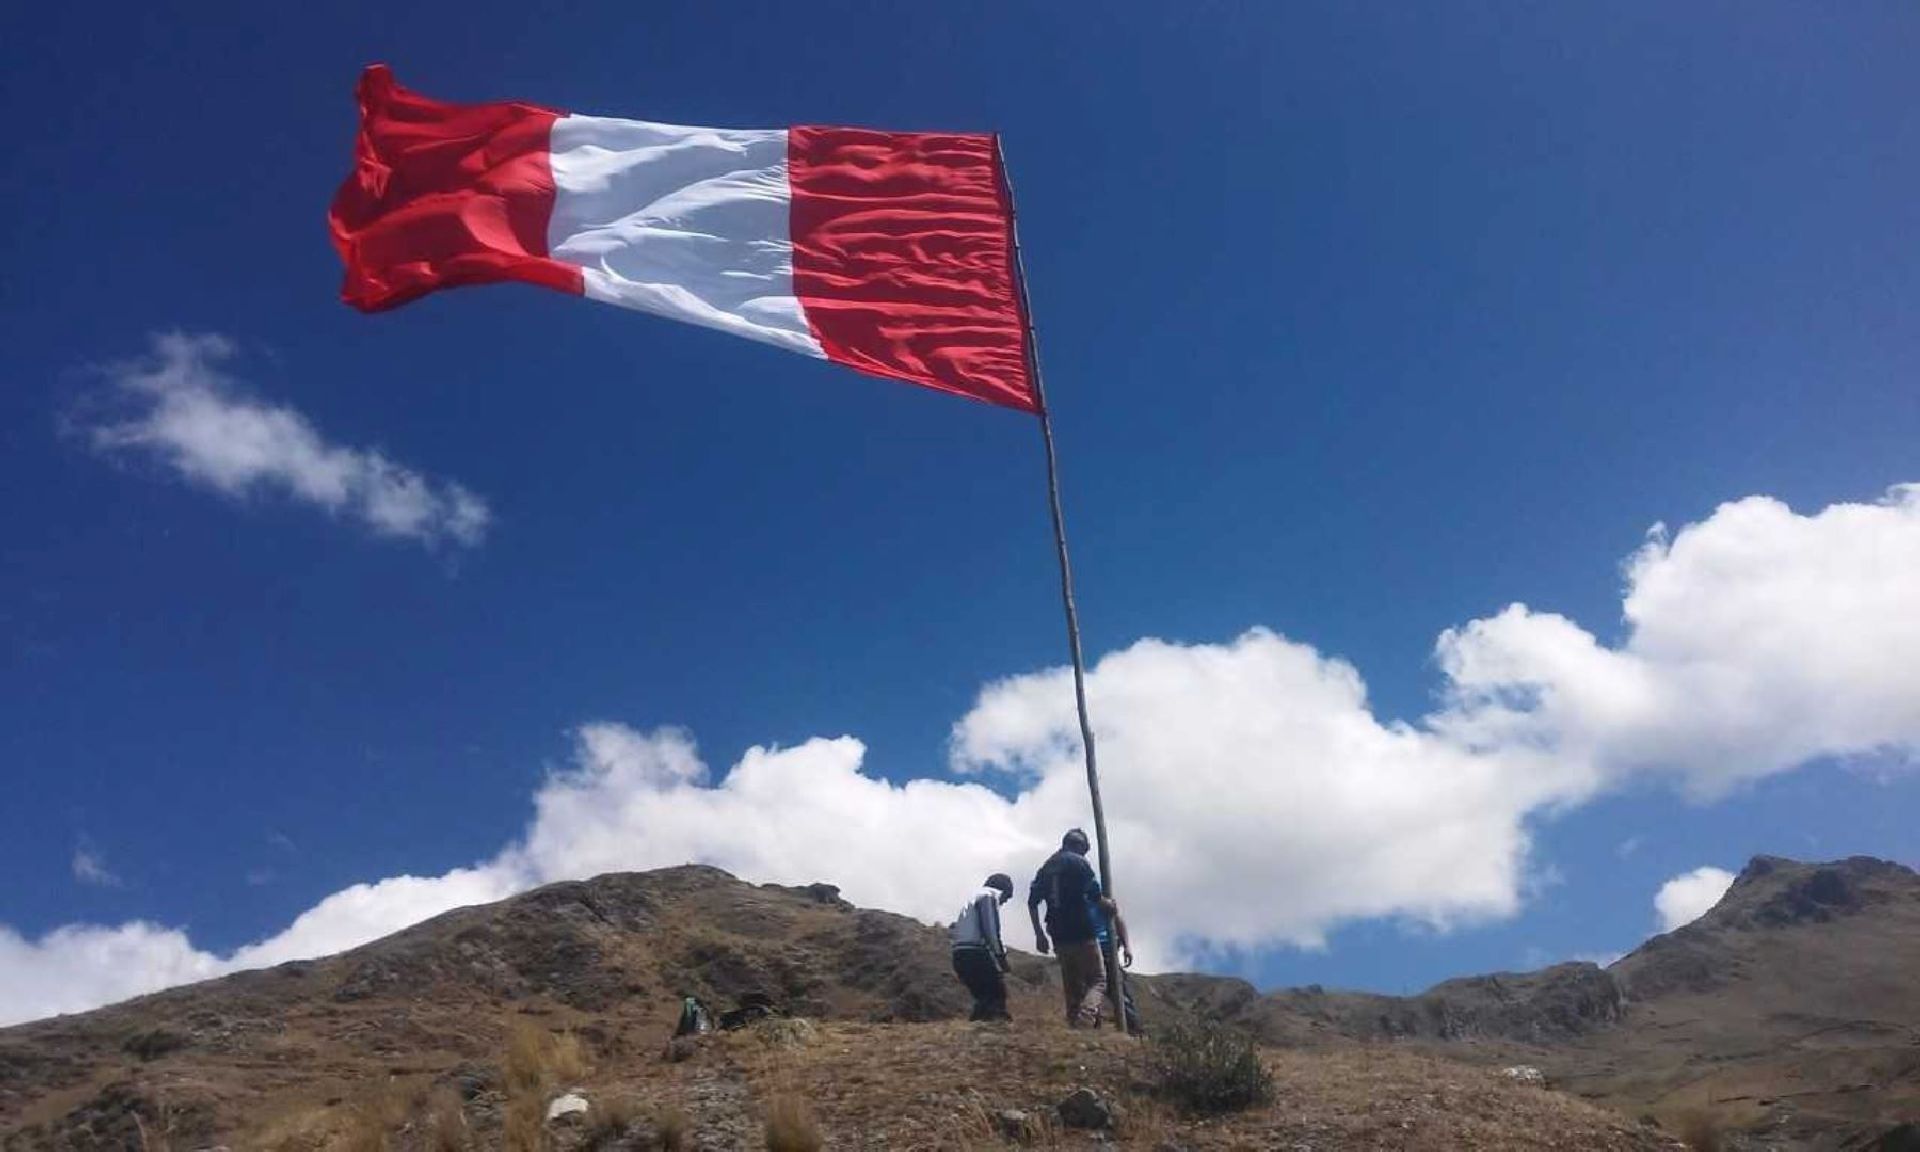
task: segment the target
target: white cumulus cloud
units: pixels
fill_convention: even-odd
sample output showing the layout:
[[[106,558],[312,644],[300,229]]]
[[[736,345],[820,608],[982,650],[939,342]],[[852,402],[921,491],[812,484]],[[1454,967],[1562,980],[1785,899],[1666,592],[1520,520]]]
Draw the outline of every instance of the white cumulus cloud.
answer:
[[[1472,752],[1410,725],[1382,722],[1368,708],[1363,681],[1352,667],[1262,628],[1222,645],[1179,645],[1148,639],[1098,662],[1087,685],[1100,740],[1103,794],[1110,817],[1117,887],[1147,961],[1193,960],[1196,947],[1318,946],[1329,926],[1364,917],[1408,917],[1439,926],[1512,914],[1517,909],[1529,844],[1522,817],[1545,799],[1562,794],[1551,767],[1528,751]],[[954,731],[955,760],[966,772],[1002,777],[1022,788],[1014,805],[1036,847],[1050,847],[1062,827],[1085,819],[1086,799],[1069,672],[1055,670],[991,684]]]
[[[1703,916],[1719,902],[1736,878],[1732,872],[1716,867],[1704,866],[1674,877],[1663,884],[1656,894],[1654,901],[1660,932],[1670,932]]]
[[[1920,747],[1920,627],[1920,487],[1901,487],[1874,504],[1837,505],[1807,516],[1760,497],[1728,504],[1670,538],[1656,533],[1626,566],[1625,638],[1610,646],[1566,618],[1518,605],[1440,636],[1441,706],[1416,724],[1375,716],[1356,668],[1260,627],[1224,643],[1181,644],[1146,638],[1097,662],[1089,676],[1120,895],[1145,967],[1204,962],[1231,951],[1319,944],[1331,928],[1354,919],[1389,918],[1442,928],[1511,916],[1543,888],[1531,858],[1530,822],[1646,774],[1672,781],[1699,800],[1812,760],[1863,755],[1910,764]],[[836,882],[852,900],[936,921],[988,871],[1029,872],[1088,812],[1069,675],[1057,668],[989,683],[952,730],[950,772],[895,783],[869,770],[865,747],[851,735],[748,750],[724,773],[709,767],[686,732],[597,721],[578,729],[571,763],[540,786],[525,831],[491,858],[438,876],[388,878],[330,895],[283,931],[224,957],[196,951],[184,936],[141,925],[67,927],[37,941],[0,936],[0,1022],[80,1007],[189,978],[349,948],[456,906],[496,899],[542,882],[697,861],[756,881]],[[1708,908],[1732,877],[1706,868],[1661,889],[1662,923]],[[119,953],[78,946],[117,939]],[[71,992],[50,995],[75,965]]]
[[[220,959],[193,946],[184,932],[137,921],[116,926],[74,925],[58,928],[34,941],[0,924],[0,1025],[61,1013],[82,1011],[170,986],[210,978],[226,970]]]
[[[270,491],[360,523],[377,534],[435,545],[474,546],[482,541],[492,516],[484,500],[457,482],[432,480],[372,449],[342,446],[328,441],[306,416],[292,408],[252,398],[222,368],[235,354],[233,343],[218,335],[173,333],[154,337],[148,356],[108,367],[107,374],[117,392],[116,414],[89,422],[86,429],[95,448],[113,454],[140,454],[164,464],[188,481],[235,499]]]
[[[1817,758],[1860,757],[1911,764],[1920,738],[1920,578],[1920,484],[1896,486],[1880,502],[1835,504],[1813,515],[1799,515],[1777,500],[1757,496],[1722,505],[1706,520],[1671,537],[1656,532],[1628,563],[1624,614],[1629,633],[1619,647],[1608,647],[1566,618],[1517,605],[1442,635],[1438,650],[1452,696],[1435,729],[1467,746],[1491,749],[1534,747],[1602,782],[1638,772],[1666,775],[1703,800]]]

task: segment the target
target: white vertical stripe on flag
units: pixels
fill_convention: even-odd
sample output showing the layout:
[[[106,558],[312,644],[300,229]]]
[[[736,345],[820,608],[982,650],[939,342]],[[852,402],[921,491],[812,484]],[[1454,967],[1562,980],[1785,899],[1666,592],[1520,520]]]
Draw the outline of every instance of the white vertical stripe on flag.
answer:
[[[587,297],[725,331],[817,357],[825,356],[793,288],[787,131],[783,130],[723,130],[574,115],[558,118],[551,131],[550,160],[556,192],[548,233],[550,257],[581,267]]]

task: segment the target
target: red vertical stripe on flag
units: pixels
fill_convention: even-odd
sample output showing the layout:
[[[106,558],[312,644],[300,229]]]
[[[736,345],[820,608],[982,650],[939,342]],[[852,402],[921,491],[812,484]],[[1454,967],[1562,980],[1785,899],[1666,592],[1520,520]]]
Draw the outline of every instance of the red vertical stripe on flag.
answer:
[[[548,258],[547,234],[555,193],[549,158],[549,139],[558,111],[524,103],[450,104],[423,97],[401,86],[383,64],[366,68],[357,90],[362,115],[353,171],[336,196],[329,215],[333,241],[347,267],[342,299],[365,312],[393,308],[441,287],[516,279],[578,294],[582,291],[580,269]]]
[[[875,375],[895,378],[1021,410],[1037,411],[1026,360],[1026,334],[1015,282],[1010,206],[991,135],[891,133],[849,128],[795,127],[789,132],[793,282],[814,334],[829,359]]]

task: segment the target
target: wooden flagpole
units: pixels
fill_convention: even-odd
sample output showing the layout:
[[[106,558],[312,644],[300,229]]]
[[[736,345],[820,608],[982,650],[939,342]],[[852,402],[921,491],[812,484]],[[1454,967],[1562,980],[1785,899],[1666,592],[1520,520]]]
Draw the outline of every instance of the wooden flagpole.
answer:
[[[1087,704],[1083,655],[1059,486],[1056,453],[1040,364],[1037,335],[1028,296],[1024,261],[1018,237],[1015,201],[999,135],[994,137],[1000,179],[1006,195],[1019,304],[1026,329],[1026,358],[1043,441],[1051,516],[1058,561],[1077,709],[1095,828],[1100,876],[1104,896],[1114,899],[1113,876],[1098,774],[1095,739]],[[1117,958],[1117,923],[1111,933],[1104,959],[1109,978],[1109,992],[1116,1028],[1126,1031],[1124,985],[1125,973]]]

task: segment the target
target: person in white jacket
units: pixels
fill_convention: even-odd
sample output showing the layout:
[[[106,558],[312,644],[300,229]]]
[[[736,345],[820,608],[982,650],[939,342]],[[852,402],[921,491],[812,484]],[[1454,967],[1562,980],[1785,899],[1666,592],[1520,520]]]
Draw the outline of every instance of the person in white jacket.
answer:
[[[1013,896],[1013,882],[1007,874],[995,873],[987,878],[985,885],[973,895],[949,928],[953,969],[973,997],[972,1021],[1011,1020],[1004,977],[1009,968],[1001,930],[999,908]]]

